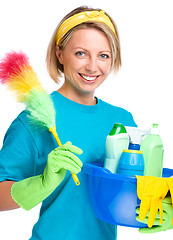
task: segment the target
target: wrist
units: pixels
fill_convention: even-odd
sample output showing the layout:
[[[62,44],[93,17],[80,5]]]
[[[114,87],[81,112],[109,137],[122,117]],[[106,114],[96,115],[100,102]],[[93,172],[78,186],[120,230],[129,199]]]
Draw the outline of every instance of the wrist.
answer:
[[[11,196],[14,201],[21,207],[26,210],[30,210],[41,202],[51,194],[55,188],[44,188],[42,180],[43,180],[43,176],[42,174],[40,175],[28,178],[18,182],[14,183],[11,188]]]

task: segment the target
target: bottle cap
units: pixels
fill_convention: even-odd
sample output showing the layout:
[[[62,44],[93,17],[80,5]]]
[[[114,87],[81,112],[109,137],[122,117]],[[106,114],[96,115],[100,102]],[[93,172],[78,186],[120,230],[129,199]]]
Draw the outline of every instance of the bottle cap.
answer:
[[[122,133],[127,133],[127,132],[125,128],[122,124],[118,123],[114,124],[114,125],[110,133],[108,134],[111,136]]]
[[[158,128],[158,124],[154,123],[153,124],[153,128]]]
[[[160,131],[159,130],[159,125],[155,123],[153,123],[153,125],[151,129],[150,134],[157,135],[159,135]]]
[[[124,149],[123,152],[128,153],[141,154],[143,154],[143,152],[139,150],[134,150],[128,149]]]

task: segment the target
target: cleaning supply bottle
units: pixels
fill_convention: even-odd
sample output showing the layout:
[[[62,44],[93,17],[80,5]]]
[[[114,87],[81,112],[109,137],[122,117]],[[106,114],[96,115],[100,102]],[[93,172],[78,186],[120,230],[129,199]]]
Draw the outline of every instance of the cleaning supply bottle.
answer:
[[[142,138],[147,135],[148,135],[149,131],[148,129],[141,129],[137,127],[127,127],[129,126],[125,127],[130,139],[129,149],[132,150],[140,150],[140,146],[142,141]]]
[[[153,126],[150,132],[150,134],[145,137],[142,142],[141,145],[140,149],[143,153],[145,165],[144,175],[149,176],[162,177],[163,156],[164,151],[163,146],[163,145],[159,132],[158,124],[153,124]]]
[[[113,173],[117,173],[118,163],[121,155],[124,149],[128,149],[129,143],[129,137],[124,126],[122,124],[118,123],[115,123],[111,131],[107,137],[106,142],[106,154],[104,163],[104,167],[111,171]]]
[[[129,150],[123,150],[123,152],[119,160],[118,167],[118,174],[123,174],[123,175],[135,177],[135,175],[139,175],[142,176],[144,175],[144,171],[145,167],[144,160],[143,156],[142,151],[137,150],[133,150],[127,149]]]

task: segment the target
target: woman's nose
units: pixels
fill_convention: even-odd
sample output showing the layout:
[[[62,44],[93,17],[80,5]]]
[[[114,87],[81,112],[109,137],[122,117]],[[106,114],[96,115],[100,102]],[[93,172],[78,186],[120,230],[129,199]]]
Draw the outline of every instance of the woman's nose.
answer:
[[[89,73],[93,73],[97,72],[98,68],[97,63],[97,59],[94,57],[90,57],[87,62],[86,65],[86,69]]]

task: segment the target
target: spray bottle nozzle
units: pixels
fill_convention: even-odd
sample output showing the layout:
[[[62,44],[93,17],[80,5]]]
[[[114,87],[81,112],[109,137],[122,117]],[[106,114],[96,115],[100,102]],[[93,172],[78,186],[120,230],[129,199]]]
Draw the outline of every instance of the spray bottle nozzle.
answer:
[[[137,150],[139,149],[142,141],[142,138],[146,135],[148,135],[149,131],[150,130],[146,130],[140,129],[136,127],[125,127],[128,134],[130,138],[130,145],[129,147]]]

